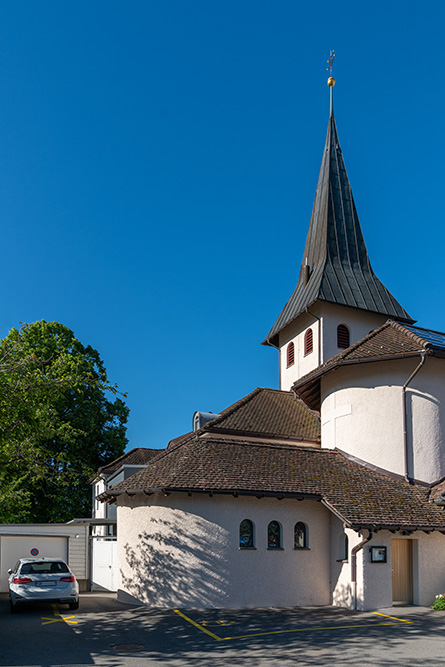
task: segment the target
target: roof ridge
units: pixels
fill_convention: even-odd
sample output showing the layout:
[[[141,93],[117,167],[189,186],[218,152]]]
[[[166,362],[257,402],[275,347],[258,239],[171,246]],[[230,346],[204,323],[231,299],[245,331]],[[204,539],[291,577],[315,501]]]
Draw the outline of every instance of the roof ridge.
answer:
[[[317,419],[320,420],[320,412],[311,408],[307,405],[303,399],[296,395],[296,394],[293,390],[292,392],[293,398],[304,408]]]
[[[241,407],[250,401],[254,396],[258,394],[266,388],[258,387],[248,394],[226,408],[218,414],[215,418],[203,425],[202,430],[208,430],[211,426],[216,424],[220,421],[226,418],[229,414],[233,414],[235,412]]]
[[[315,447],[312,445],[286,443],[284,442],[272,442],[268,440],[261,441],[261,439],[249,439],[244,436],[236,440],[227,438],[222,435],[219,438],[217,435],[209,439],[200,439],[200,442],[207,444],[219,443],[237,446],[258,446],[276,449],[282,449],[291,450],[300,449],[309,452],[324,452],[335,453],[334,449]]]
[[[395,321],[391,320],[391,326],[396,329],[403,332],[406,335],[415,341],[421,343],[425,347],[431,347],[432,345],[431,343],[420,336],[413,331],[408,327],[402,324]],[[432,331],[430,332],[441,334],[441,332],[433,332],[433,330],[428,330],[424,328],[420,327],[414,327],[419,328],[425,331]]]
[[[126,452],[125,452],[120,456],[106,464],[105,464],[98,469],[98,473],[99,472],[111,466],[112,465],[118,464],[121,460],[128,456],[137,450],[149,450],[153,452],[154,448],[135,447],[130,450]]]

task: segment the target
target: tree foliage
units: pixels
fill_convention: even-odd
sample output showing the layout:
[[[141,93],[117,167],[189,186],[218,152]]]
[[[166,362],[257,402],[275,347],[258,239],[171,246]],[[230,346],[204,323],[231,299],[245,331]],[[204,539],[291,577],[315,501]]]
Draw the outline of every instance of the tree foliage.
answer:
[[[0,523],[21,522],[57,522],[91,515],[91,495],[89,480],[99,467],[115,459],[124,452],[127,441],[125,434],[129,410],[121,398],[116,385],[110,384],[100,354],[90,346],[83,346],[70,329],[59,323],[40,321],[30,324],[23,324],[20,329],[12,329],[0,343]]]

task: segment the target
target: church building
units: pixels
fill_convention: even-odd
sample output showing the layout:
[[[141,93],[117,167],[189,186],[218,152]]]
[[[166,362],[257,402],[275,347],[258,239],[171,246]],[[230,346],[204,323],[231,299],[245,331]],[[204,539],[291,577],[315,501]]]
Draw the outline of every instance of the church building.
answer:
[[[145,467],[97,496],[98,500],[116,505],[119,582],[118,599],[160,607],[219,608],[330,605],[366,610],[401,604],[431,605],[445,587],[443,556],[445,545],[445,335],[416,325],[413,319],[373,272],[356,210],[340,146],[332,105],[334,79],[329,77],[331,108],[318,183],[297,286],[262,344],[278,349],[280,389],[258,388],[217,415],[195,415],[193,431],[170,442],[167,448],[152,456]]]

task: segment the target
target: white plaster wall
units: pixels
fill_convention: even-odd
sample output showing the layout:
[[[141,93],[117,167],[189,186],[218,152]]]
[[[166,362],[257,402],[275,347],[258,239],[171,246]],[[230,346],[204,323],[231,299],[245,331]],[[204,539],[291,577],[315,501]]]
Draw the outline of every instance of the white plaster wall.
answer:
[[[445,593],[445,570],[444,566],[445,540],[445,536],[436,532],[429,535],[417,532],[413,534],[413,539],[418,539],[418,561],[419,583],[419,595],[416,603],[423,606],[429,606],[434,603],[436,594]]]
[[[348,327],[350,334],[350,345],[358,341],[370,332],[384,323],[389,318],[385,316],[344,306],[340,306],[325,302],[317,302],[310,307],[310,312],[314,314],[302,313],[295,321],[291,323],[279,334],[279,345],[280,389],[289,390],[295,381],[318,366],[342,351],[337,345],[337,328],[339,324],[344,324]],[[304,335],[308,328],[312,328],[314,345],[313,352],[308,355],[304,356]],[[290,342],[294,342],[295,350],[295,363],[287,368],[287,347]]]
[[[371,331],[382,325],[388,320],[388,316],[374,313],[345,306],[341,306],[325,302],[321,304],[321,310],[323,321],[323,333],[322,364],[343,350],[337,347],[337,328],[339,324],[344,324],[349,328],[350,334],[350,344],[357,342]]]
[[[233,608],[271,606],[321,605],[330,604],[330,512],[317,501],[305,501],[227,497],[174,494],[167,497],[160,495],[147,497],[139,494],[130,498],[121,496],[118,500],[118,541],[119,599],[128,601],[135,599],[152,606],[201,608],[212,607]],[[239,524],[246,517],[255,523],[255,550],[239,549]],[[283,550],[267,550],[267,526],[271,520],[280,521],[283,533]],[[295,550],[293,546],[294,524],[299,521],[306,523],[309,530],[309,550]]]
[[[392,570],[391,547],[391,539],[397,535],[386,531],[379,531],[357,554],[357,579],[358,583],[357,600],[357,609],[363,611],[392,606]],[[369,549],[376,546],[387,546],[387,563],[371,563],[371,559]],[[368,536],[368,531],[364,531],[363,535],[360,535],[359,542]],[[403,537],[400,533],[398,537]]]
[[[279,346],[280,389],[288,391],[296,380],[316,368],[319,364],[319,357],[320,323],[317,319],[310,315],[304,313],[292,323],[291,323],[280,333],[279,340]],[[307,355],[304,354],[304,337],[306,332],[310,327],[313,332],[313,351]],[[291,366],[287,368],[287,347],[290,342],[294,342],[295,354],[295,363]],[[318,315],[316,306],[314,304],[313,312]]]
[[[404,360],[370,363],[346,367],[328,375],[322,380],[321,395],[322,447],[332,448],[336,447],[379,467],[403,475],[404,469],[403,412],[402,387],[420,360],[420,356]],[[419,480],[431,483],[445,476],[445,450],[443,436],[445,421],[445,360],[428,358],[424,366],[407,389],[407,431],[409,454],[409,473]]]
[[[353,593],[351,581],[351,549],[360,539],[355,532],[344,528],[342,522],[333,515],[331,515],[330,520],[331,556],[331,602],[335,606],[351,608],[353,601]],[[341,555],[339,549],[340,539],[345,533],[348,537],[348,558],[340,561]]]
[[[420,531],[415,532],[410,536],[404,536],[400,533],[393,534],[387,531],[380,531],[357,555],[357,567],[358,579],[362,579],[363,587],[358,596],[358,610],[368,610],[392,606],[392,540],[398,538],[409,539],[413,540],[413,601],[414,605],[428,606],[432,605],[437,594],[445,592],[445,571],[443,565],[443,557],[445,546],[445,535],[435,532],[428,535]],[[387,546],[388,563],[371,563],[369,551],[370,546]]]

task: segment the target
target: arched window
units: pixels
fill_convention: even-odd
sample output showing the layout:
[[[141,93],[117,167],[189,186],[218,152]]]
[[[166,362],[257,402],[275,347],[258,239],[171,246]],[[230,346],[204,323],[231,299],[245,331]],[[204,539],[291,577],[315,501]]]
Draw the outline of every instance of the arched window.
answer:
[[[248,519],[244,519],[240,524],[239,535],[239,546],[241,549],[246,548],[254,548],[254,525],[252,521]]]
[[[348,536],[344,533],[340,535],[339,540],[339,544],[338,561],[346,561],[348,560],[349,550],[349,545]]]
[[[311,328],[310,328],[305,332],[304,341],[304,355],[308,355],[309,354],[313,351],[313,332]]]
[[[350,343],[350,333],[348,327],[344,324],[340,324],[337,328],[337,347],[341,349],[345,349],[349,347]]]
[[[276,521],[271,521],[268,526],[268,549],[277,549],[281,548],[281,525]]]
[[[295,353],[294,344],[292,341],[287,347],[287,367],[289,367],[294,364],[295,358]]]
[[[302,522],[296,522],[294,529],[294,548],[297,549],[304,548],[308,548],[308,530],[306,525]]]

